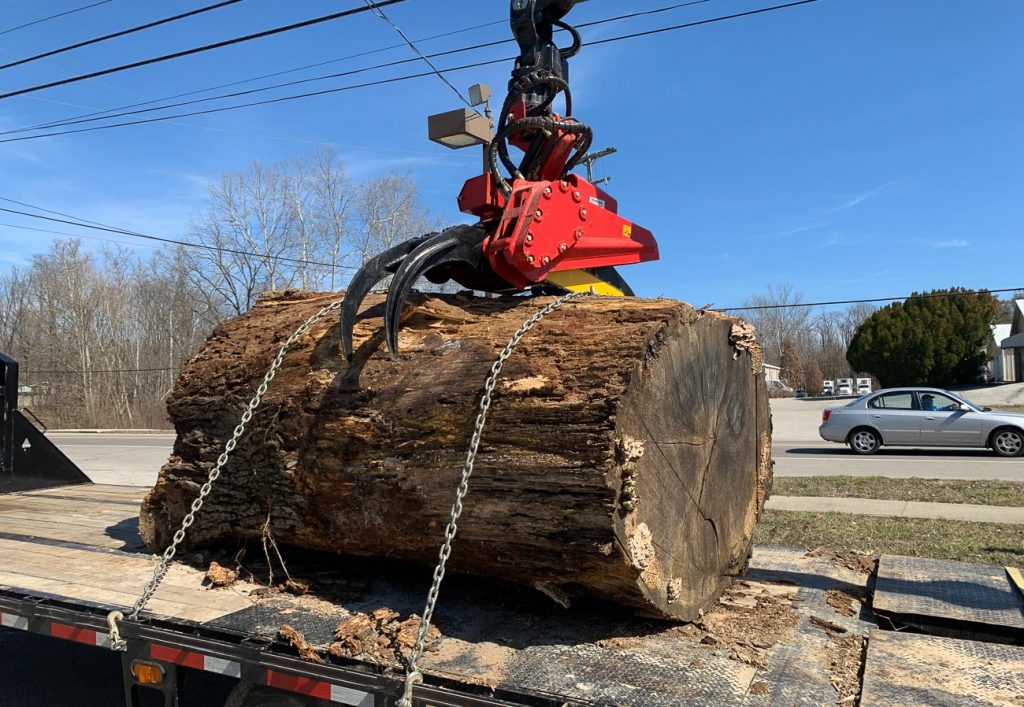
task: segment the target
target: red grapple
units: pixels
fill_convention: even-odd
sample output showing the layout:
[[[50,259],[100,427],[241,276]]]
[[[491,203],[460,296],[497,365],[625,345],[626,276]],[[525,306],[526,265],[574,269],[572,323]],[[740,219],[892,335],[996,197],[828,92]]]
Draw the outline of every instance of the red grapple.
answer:
[[[543,282],[549,272],[632,264],[659,259],[658,246],[651,232],[624,219],[617,214],[617,201],[578,175],[571,174],[559,181],[538,181],[516,180],[512,186],[512,194],[502,210],[504,198],[491,188],[487,175],[469,180],[460,197],[460,208],[486,219],[499,212],[501,220],[492,234],[482,242],[483,252],[496,273],[519,290]]]

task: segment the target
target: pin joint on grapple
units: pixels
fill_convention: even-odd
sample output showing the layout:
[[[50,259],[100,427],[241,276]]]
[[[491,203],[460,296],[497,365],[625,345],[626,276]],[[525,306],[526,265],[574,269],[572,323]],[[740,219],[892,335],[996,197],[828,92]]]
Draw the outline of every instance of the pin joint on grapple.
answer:
[[[401,243],[364,264],[350,283],[342,308],[342,346],[349,359],[353,349],[353,329],[362,300],[380,281],[392,276],[385,306],[385,337],[392,357],[397,357],[400,317],[405,298],[421,275],[438,284],[452,280],[471,290],[510,293],[538,287],[559,290],[571,282],[590,281],[609,284],[610,291],[633,294],[613,267],[658,259],[658,247],[651,232],[620,217],[616,201],[602,190],[573,172],[593,142],[591,128],[572,117],[572,98],[568,83],[568,59],[579,51],[583,43],[577,31],[560,20],[580,0],[513,0],[511,25],[521,50],[498,121],[495,139],[485,147],[488,171],[467,181],[458,197],[459,210],[481,219],[475,226],[463,225]],[[559,49],[552,38],[555,26],[571,33],[574,42],[569,49]],[[565,118],[554,113],[551,108],[558,95],[565,95]],[[509,155],[509,144],[525,154],[517,164]]]

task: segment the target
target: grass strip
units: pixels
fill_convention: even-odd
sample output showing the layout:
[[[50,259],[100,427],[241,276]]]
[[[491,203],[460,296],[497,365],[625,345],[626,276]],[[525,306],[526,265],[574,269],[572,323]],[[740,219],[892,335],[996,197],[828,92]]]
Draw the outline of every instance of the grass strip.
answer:
[[[775,477],[773,485],[772,495],[781,496],[836,497],[929,502],[974,504],[1013,507],[1024,507],[1024,481],[977,481],[936,479],[835,476],[820,477]],[[1024,480],[1024,467],[1021,475]]]
[[[1024,525],[994,524],[929,519],[889,518],[833,513],[766,511],[756,529],[755,538],[756,543],[810,548],[822,546],[838,551],[856,551],[875,555],[894,554],[1017,567],[1024,566]]]

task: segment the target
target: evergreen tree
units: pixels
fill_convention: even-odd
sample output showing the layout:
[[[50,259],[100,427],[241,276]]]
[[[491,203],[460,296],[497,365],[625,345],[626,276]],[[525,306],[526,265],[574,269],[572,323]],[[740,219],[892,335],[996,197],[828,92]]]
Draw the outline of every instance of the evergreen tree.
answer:
[[[847,351],[847,359],[855,370],[873,373],[883,387],[909,385],[928,385],[945,386],[976,382],[990,354],[991,325],[997,313],[998,302],[990,293],[970,294],[963,287],[947,290],[938,290],[922,295],[916,293],[904,302],[891,304],[877,311],[860,326]]]
[[[786,384],[795,389],[804,386],[804,381],[803,367],[800,354],[796,346],[791,340],[788,339],[783,342],[782,349],[780,377]]]

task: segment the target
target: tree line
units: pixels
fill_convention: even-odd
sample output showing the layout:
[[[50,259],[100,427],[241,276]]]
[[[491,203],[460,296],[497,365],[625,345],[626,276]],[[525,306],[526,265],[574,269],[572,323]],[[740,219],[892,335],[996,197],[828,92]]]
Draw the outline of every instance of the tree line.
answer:
[[[220,321],[247,311],[263,291],[293,288],[341,290],[363,262],[399,241],[438,229],[439,225],[421,199],[417,182],[408,174],[392,173],[357,184],[347,176],[342,160],[329,149],[308,156],[267,165],[256,163],[244,172],[224,174],[211,186],[205,208],[191,220],[185,240],[197,245],[165,247],[146,258],[123,246],[107,246],[93,252],[76,239],[56,240],[26,265],[0,273],[0,350],[21,363],[22,403],[51,427],[166,428],[165,400],[179,371]]]
[[[911,385],[953,386],[974,384],[982,380],[993,349],[992,324],[1009,322],[1015,300],[1024,297],[1024,291],[1002,301],[990,293],[954,288],[912,294],[908,299],[881,307],[864,302],[838,310],[819,310],[803,304],[803,295],[790,285],[776,285],[744,302],[744,307],[758,307],[763,309],[738,312],[756,326],[768,362],[781,367],[780,378],[793,388],[803,387],[812,395],[820,393],[823,380],[870,375],[884,387]]]

